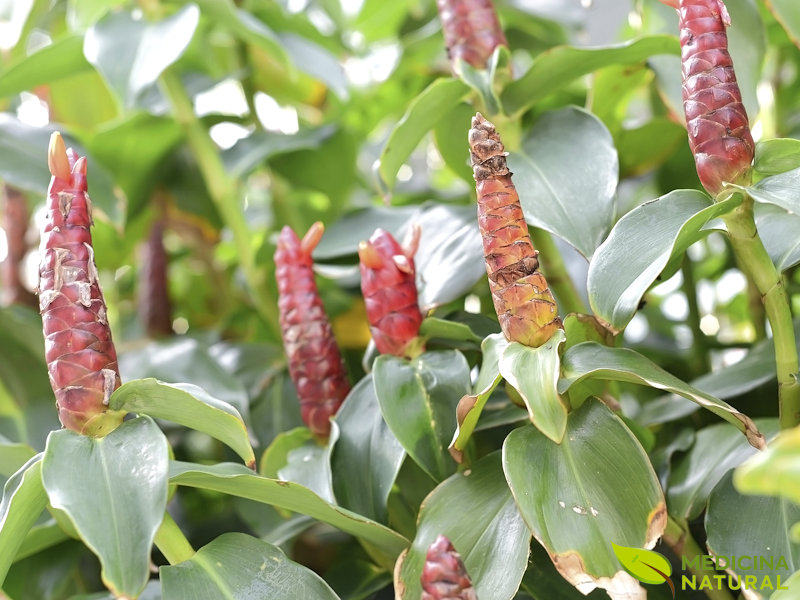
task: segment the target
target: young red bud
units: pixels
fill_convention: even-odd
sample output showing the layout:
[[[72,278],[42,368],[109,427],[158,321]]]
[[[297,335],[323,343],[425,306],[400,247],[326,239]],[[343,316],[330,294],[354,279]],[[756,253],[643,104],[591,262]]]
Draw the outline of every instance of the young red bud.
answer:
[[[690,143],[700,181],[710,194],[715,195],[721,191],[724,182],[745,184],[749,182],[751,164],[754,156],[754,144],[731,58],[728,52],[726,27],[730,24],[730,17],[722,0],[680,0],[678,7],[682,61],[683,85],[683,101]]]
[[[361,286],[373,340],[379,352],[402,357],[417,354],[422,350],[418,336],[422,318],[418,303],[413,253],[406,254],[403,248],[390,233],[378,228],[368,241],[359,243]],[[416,249],[418,234],[412,234],[409,244],[409,252]]]
[[[323,223],[314,224],[301,241],[292,229],[286,225],[280,233],[274,258],[276,266],[276,278],[278,283],[280,323],[285,350],[287,354],[290,374],[295,384],[301,408],[301,417],[313,434],[321,438],[327,438],[330,433],[330,417],[336,413],[350,389],[346,371],[331,325],[324,310],[314,278],[311,253],[319,241],[324,231]]]
[[[508,46],[507,40],[499,22],[492,0],[437,0],[437,6],[439,11],[445,42],[454,72],[458,70],[458,58],[476,69],[487,69],[489,61],[496,47],[501,45]]]
[[[507,166],[506,153],[493,124],[479,113],[473,118],[469,138],[471,155],[478,200],[478,221],[483,240],[485,258],[490,288],[501,328],[507,339],[529,346],[538,347],[545,343],[562,324],[558,316],[556,303],[544,277],[539,270],[538,252],[533,247],[510,170]]]
[[[461,557],[447,537],[440,534],[428,549],[421,576],[422,590],[421,600],[477,600],[477,596],[465,568]]]
[[[55,393],[60,420],[64,426],[78,432],[97,436],[104,435],[121,423],[124,414],[107,410],[110,395],[120,384],[116,353],[106,315],[106,307],[98,279],[91,237],[91,202],[87,192],[86,158],[78,158],[74,150],[67,151],[60,134],[53,133],[48,154],[48,164],[53,175],[48,192],[47,215],[40,246],[40,267],[39,300],[45,340],[45,351],[51,383]]]

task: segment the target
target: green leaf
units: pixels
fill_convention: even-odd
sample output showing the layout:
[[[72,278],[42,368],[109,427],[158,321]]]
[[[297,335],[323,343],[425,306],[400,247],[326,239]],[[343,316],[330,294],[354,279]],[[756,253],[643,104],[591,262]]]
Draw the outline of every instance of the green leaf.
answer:
[[[234,146],[222,152],[222,158],[228,172],[235,177],[245,176],[271,157],[300,150],[316,149],[336,131],[335,127],[328,125],[319,128],[310,130],[304,129],[293,135],[288,135],[276,132],[258,130],[251,135],[237,142]],[[316,250],[315,256],[319,254]]]
[[[740,577],[755,577],[755,582],[748,582],[748,587],[758,591],[766,598],[777,586],[777,576],[784,582],[800,567],[800,545],[792,540],[789,532],[792,525],[800,520],[800,507],[783,499],[760,496],[747,496],[737,493],[732,481],[733,472],[729,471],[714,489],[709,499],[705,519],[705,529],[707,533],[707,545],[710,552],[720,558],[726,558],[728,568]],[[761,561],[762,556],[772,563],[772,569]],[[781,556],[786,563],[780,565]]]
[[[69,430],[54,431],[49,437],[42,462],[42,480],[52,507],[64,511],[87,546],[101,559],[103,583],[115,594],[137,597],[149,579],[150,552],[155,534],[163,518],[167,500],[168,444],[164,435],[150,417],[141,417],[125,422],[105,437],[97,439],[79,435]]]
[[[645,357],[630,349],[624,348],[609,348],[594,342],[586,342],[575,346],[567,350],[562,357],[563,378],[559,381],[559,392],[563,393],[573,384],[589,377],[640,384],[675,393],[692,401],[712,412],[735,426],[746,436],[749,443],[758,449],[764,446],[764,438],[751,419],[726,403],[689,385],[662,369]]]
[[[333,421],[338,434],[333,448],[330,468],[336,475],[333,480],[333,489],[339,505],[379,522],[387,523],[387,498],[407,453],[383,419],[375,392],[372,376],[368,374],[355,386],[342,404]]]
[[[300,35],[288,32],[284,32],[278,35],[280,44],[289,55],[296,67],[322,82],[338,97],[346,100],[348,96],[348,83],[341,62],[336,57],[323,47]]]
[[[753,168],[758,175],[765,177],[780,174],[800,167],[800,140],[792,138],[774,138],[776,139],[761,140],[756,144]]]
[[[47,498],[41,477],[42,455],[37,455],[24,464],[5,484],[0,502],[0,582],[4,581],[10,566],[14,560],[29,531],[47,505]]]
[[[13,474],[33,457],[37,453],[29,445],[22,443],[11,443],[0,435],[0,476],[5,477],[9,477]]]
[[[111,13],[87,31],[84,40],[84,56],[103,76],[126,107],[132,107],[143,92],[157,81],[162,72],[180,58],[191,41],[199,21],[199,11],[196,5],[189,4],[173,15],[159,22],[136,21],[129,13],[122,11]]]
[[[419,600],[422,591],[420,579],[428,548],[439,535],[446,535],[461,555],[478,597],[482,600],[509,600],[514,597],[527,566],[531,535],[522,518],[503,476],[500,452],[494,452],[475,463],[467,474],[455,474],[435,488],[423,502],[419,517],[417,533],[412,545],[399,563],[396,573],[395,589],[399,591],[397,599]]]
[[[755,208],[756,227],[764,245],[779,272],[782,272],[794,266],[800,262],[800,240],[796,234],[800,227],[800,215],[786,211],[777,206],[770,204],[757,204]]]
[[[672,568],[669,560],[658,552],[637,548],[618,545],[612,542],[613,551],[623,567],[641,582],[653,584],[660,584],[665,582],[672,572]]]
[[[484,340],[479,336],[465,323],[429,316],[424,318],[421,324],[419,334],[429,339],[444,340],[452,342],[462,343],[466,345],[479,344]]]
[[[173,600],[193,600],[212,597],[227,600],[248,600],[254,598],[279,598],[289,600],[339,600],[337,596],[319,576],[307,568],[292,561],[277,547],[242,533],[225,533],[197,551],[192,558],[176,565],[160,567],[159,571],[164,597]]]
[[[667,480],[667,502],[670,514],[688,520],[692,520],[701,514],[705,507],[710,493],[726,472],[757,452],[737,432],[726,424],[716,424],[702,429],[696,433],[695,442],[688,452],[673,460],[673,465]],[[777,419],[762,419],[755,422],[766,438],[770,438],[778,432]]]
[[[771,595],[771,600],[793,600],[800,596],[800,571],[797,571],[785,581],[782,580],[782,587],[786,589],[776,590],[775,593]]]
[[[35,524],[28,532],[19,548],[16,555],[15,562],[37,554],[71,538],[54,519],[49,519],[45,522]]]
[[[216,491],[253,500],[307,515],[336,527],[360,539],[374,549],[382,565],[391,565],[409,543],[403,536],[382,525],[346,509],[332,505],[302,485],[263,477],[255,474],[244,466],[233,463],[225,463],[209,466],[175,461],[170,467],[170,483]]]
[[[618,158],[610,133],[599,119],[585,110],[575,107],[567,107],[560,110],[546,113],[540,117],[522,143],[522,152],[511,152],[508,159],[526,219],[531,225],[545,229],[559,236],[579,250],[585,257],[590,257],[603,240],[614,221],[614,197],[618,179]]]
[[[751,457],[737,468],[734,473],[733,482],[737,490],[744,494],[758,494],[768,496],[777,496],[791,501],[800,506],[800,428],[794,428],[781,432],[777,438],[769,443],[767,449]]]
[[[255,468],[255,456],[249,440],[247,430],[241,416],[233,406],[212,396],[196,385],[183,383],[171,384],[149,378],[130,381],[122,385],[112,394],[109,405],[112,410],[120,410],[148,415],[155,418],[165,419],[208,434],[231,447],[245,462],[250,468]]]
[[[83,36],[66,36],[8,66],[0,75],[0,96],[10,96],[25,91],[29,91],[40,85],[50,84],[61,79],[92,70],[83,53]]]
[[[456,406],[460,398],[469,391],[469,367],[463,355],[457,350],[427,352],[410,361],[387,355],[378,356],[373,366],[373,378],[375,390],[384,419],[392,432],[415,462],[436,481],[442,481],[454,471],[456,465],[446,450],[456,428]]]
[[[108,11],[121,5],[125,4],[125,0],[69,0],[67,4],[67,21],[71,29],[77,31],[83,31],[92,25],[105,15]]]
[[[286,458],[286,465],[281,468],[278,473],[278,479],[298,483],[308,488],[324,500],[332,504],[336,503],[333,492],[332,483],[332,476],[330,464],[330,447],[321,445],[316,439],[310,438],[300,445],[288,451]]]
[[[800,48],[800,7],[792,0],[770,0],[770,2],[764,4],[772,12],[778,22],[784,29],[792,41]]]
[[[677,190],[655,200],[642,204],[622,217],[596,252],[590,264],[587,283],[590,303],[595,314],[616,329],[623,329],[634,315],[643,295],[666,266],[672,256],[680,255],[702,235],[701,231],[708,221],[730,211],[742,201],[737,194],[715,205],[706,194],[692,190]]]
[[[472,118],[475,114],[475,107],[468,103],[460,103],[447,112],[441,115],[433,130],[435,143],[444,162],[455,174],[468,183],[471,188],[474,184],[473,172],[471,167],[468,146],[463,137],[453,134],[461,130],[468,131]]]
[[[425,134],[434,128],[441,115],[458,105],[472,90],[460,80],[448,78],[438,78],[425,89],[410,105],[406,113],[394,128],[380,156],[377,171],[380,182],[388,193],[393,189],[397,172],[420,142]],[[466,157],[467,153],[466,138],[469,124],[464,126],[463,137]]]
[[[502,102],[508,115],[520,114],[547,96],[557,91],[581,76],[613,64],[633,64],[641,62],[654,55],[663,54],[679,54],[679,45],[677,39],[669,35],[655,35],[640,38],[620,44],[594,48],[578,48],[570,46],[560,46],[544,52],[537,57],[531,67],[523,76],[506,87],[501,97]]]
[[[489,335],[485,338],[481,345],[483,361],[472,394],[464,395],[459,402],[457,408],[457,427],[449,448],[450,453],[457,462],[461,463],[463,459],[463,453],[470,438],[476,427],[480,416],[489,398],[501,379],[500,368],[500,360],[509,343],[502,333]]]
[[[532,348],[512,341],[503,350],[499,362],[499,370],[504,379],[518,391],[528,410],[530,420],[539,430],[556,443],[560,443],[566,430],[567,420],[567,407],[559,395],[557,388],[560,367],[559,349],[566,339],[565,332],[559,328],[548,342],[537,348]]]
[[[561,575],[585,594],[597,587],[615,589],[616,594],[630,593],[633,598],[639,589],[639,583],[623,570],[612,550],[611,541],[630,547],[651,548],[662,534],[667,518],[661,487],[646,454],[630,430],[601,402],[591,399],[569,415],[566,434],[561,444],[555,444],[532,426],[514,429],[503,444],[503,465],[506,477],[523,517],[537,540],[544,546]]]
[[[291,451],[303,445],[314,437],[307,426],[301,426],[278,434],[264,451],[259,462],[258,473],[266,477],[278,479],[278,472],[288,463],[288,456]]]
[[[798,186],[800,186],[800,167],[792,170],[765,178],[754,185],[747,188],[747,192],[757,201],[776,205],[800,216],[800,197],[797,193]]]

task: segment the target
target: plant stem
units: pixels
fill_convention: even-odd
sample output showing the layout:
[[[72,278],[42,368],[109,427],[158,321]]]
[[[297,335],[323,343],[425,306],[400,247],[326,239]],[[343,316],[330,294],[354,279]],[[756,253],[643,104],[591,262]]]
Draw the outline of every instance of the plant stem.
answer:
[[[195,553],[193,548],[169,513],[165,511],[163,520],[155,536],[155,545],[161,552],[172,566],[190,559]]]
[[[687,565],[692,574],[700,578],[710,573],[702,565],[703,551],[691,535],[689,531],[671,516],[668,516],[667,525],[662,539],[673,551],[677,556],[681,557],[682,563]],[[734,600],[731,592],[726,589],[705,589],[703,590],[710,600]],[[696,558],[698,567],[693,567],[692,563]],[[710,570],[715,575],[719,574],[714,570]]]
[[[683,279],[683,292],[686,297],[688,306],[688,323],[693,334],[692,365],[696,365],[695,376],[711,371],[711,367],[705,335],[700,326],[700,316],[697,298],[697,290],[692,261],[685,255],[681,268]]]
[[[787,429],[800,424],[800,385],[797,380],[798,370],[798,356],[790,306],[788,298],[781,275],[776,269],[757,232],[754,219],[752,198],[745,194],[742,204],[723,218],[725,222],[733,249],[742,267],[755,284],[761,295],[772,331],[775,349],[777,377],[779,386],[779,416],[781,429]]]
[[[577,313],[590,314],[567,270],[561,255],[550,233],[537,227],[531,236],[535,247],[540,251],[539,258],[542,265],[542,271],[550,287],[556,296],[561,314]]]
[[[272,330],[277,336],[278,328],[278,317],[275,299],[267,296],[263,275],[255,263],[255,251],[251,242],[252,238],[239,201],[239,187],[235,179],[227,173],[220,157],[218,149],[208,132],[196,116],[190,99],[177,74],[168,69],[162,75],[160,80],[165,94],[169,100],[176,120],[184,129],[188,143],[197,162],[210,195],[226,226],[230,229],[242,269],[257,309]]]

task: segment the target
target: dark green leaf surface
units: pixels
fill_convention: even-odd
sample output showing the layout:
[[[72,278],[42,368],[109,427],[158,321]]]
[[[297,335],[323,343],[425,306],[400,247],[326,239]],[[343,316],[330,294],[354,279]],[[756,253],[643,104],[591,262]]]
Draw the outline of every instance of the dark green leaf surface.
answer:
[[[373,369],[374,386],[383,417],[390,429],[414,461],[436,481],[442,481],[455,470],[456,464],[448,454],[447,449],[456,428],[456,407],[459,399],[470,391],[469,366],[461,353],[455,350],[427,352],[410,361],[387,355],[382,355],[376,359]]]
[[[692,190],[677,190],[650,202],[645,203],[626,214],[614,227],[608,237],[597,250],[590,264],[587,283],[590,303],[594,313],[616,329],[623,329],[634,315],[643,295],[656,279],[672,257],[680,254],[699,237],[707,222],[733,209],[740,201],[737,195],[715,205],[706,194]]]
[[[387,503],[388,497],[406,454],[402,446],[383,419],[371,375],[367,375],[353,388],[338,411],[333,421],[338,433],[331,457],[331,469],[336,475],[333,480],[333,488],[338,504],[355,512],[382,523],[387,521]]]
[[[225,533],[202,548],[189,560],[179,564],[159,568],[164,597],[175,600],[195,600],[203,598],[218,598],[228,600],[248,600],[258,598],[277,598],[289,600],[338,600],[337,596],[323,580],[311,570],[292,561],[277,547],[242,533]]]
[[[144,414],[157,418],[165,419],[208,434],[228,445],[239,454],[248,466],[255,467],[255,458],[242,417],[233,406],[212,396],[196,385],[183,383],[171,384],[150,378],[130,381],[119,388],[112,394],[110,401],[110,409]]]
[[[599,119],[585,110],[575,107],[569,107],[541,115],[522,143],[522,152],[511,152],[508,159],[526,219],[531,225],[545,229],[561,237],[587,257],[591,256],[604,239],[614,221],[614,199],[618,178],[618,158],[610,133]]]
[[[150,552],[155,534],[163,518],[167,500],[168,446],[165,436],[150,417],[141,417],[125,422],[104,438],[94,439],[66,430],[54,431],[49,438],[42,463],[42,479],[52,506],[65,512],[84,541],[100,559],[104,584],[116,594],[136,597],[144,588],[149,578]]]
[[[527,564],[531,535],[522,518],[503,476],[500,453],[494,452],[474,464],[467,474],[455,474],[435,488],[423,503],[419,518],[417,534],[411,547],[404,556],[396,573],[395,587],[399,599],[419,600],[421,592],[420,577],[428,548],[439,534],[446,535],[461,555],[478,597],[482,600],[509,600],[514,597]]]
[[[631,547],[653,547],[666,525],[666,508],[660,485],[645,452],[629,429],[601,402],[591,399],[569,415],[566,435],[561,444],[555,444],[532,426],[516,429],[507,437],[503,447],[503,468],[522,515],[537,540],[544,545],[562,575],[582,592],[587,593],[596,588],[614,586],[617,593],[636,593],[640,584],[623,570],[612,549],[611,542]]]
[[[747,189],[748,193],[756,200],[778,206],[797,215],[800,215],[800,197],[797,193],[798,186],[800,186],[800,167],[792,170],[765,178]]]

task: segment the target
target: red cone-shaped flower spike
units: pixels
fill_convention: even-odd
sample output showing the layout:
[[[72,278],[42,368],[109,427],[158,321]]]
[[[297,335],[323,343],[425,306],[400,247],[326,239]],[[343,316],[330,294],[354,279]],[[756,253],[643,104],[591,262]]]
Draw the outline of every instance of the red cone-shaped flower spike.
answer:
[[[422,572],[421,581],[423,590],[421,600],[477,600],[476,594],[465,568],[461,557],[446,536],[440,534],[431,545],[428,550]]]
[[[512,181],[512,174],[508,169],[503,145],[493,125],[479,113],[473,118],[469,138],[471,155],[478,200],[478,220],[483,242],[486,265],[492,297],[501,328],[507,339],[529,346],[538,347],[545,343],[562,324],[558,316],[556,303],[545,279],[539,270],[538,252],[533,247],[515,186]]]
[[[316,222],[301,241],[288,225],[280,233],[274,258],[276,265],[276,277],[278,285],[280,322],[284,346],[288,357],[290,375],[294,381],[300,403],[302,418],[314,435],[326,439],[330,432],[330,417],[336,413],[350,389],[345,367],[329,321],[323,307],[314,278],[311,253],[318,243],[324,231],[322,223]]]
[[[87,192],[86,159],[78,156],[72,149],[67,150],[59,133],[53,133],[48,154],[48,162],[52,177],[49,188],[46,220],[40,246],[40,267],[39,300],[43,323],[46,357],[51,383],[55,393],[60,421],[67,428],[90,435],[103,436],[121,423],[123,413],[108,410],[109,398],[120,382],[116,353],[106,315],[106,309],[94,260],[91,233],[91,202]]]
[[[453,69],[458,70],[457,59],[461,59],[476,69],[486,69],[489,61],[496,47],[500,45],[507,46],[507,41],[498,19],[492,0],[436,0],[446,45]]]
[[[690,144],[701,183],[710,194],[715,195],[721,191],[723,182],[747,184],[754,153],[754,143],[730,56],[728,52],[726,27],[730,24],[730,18],[722,0],[680,0],[678,8],[682,59],[683,87],[683,99]]]
[[[410,240],[405,249],[385,230],[377,229],[368,241],[360,243],[358,252],[360,260],[361,285],[371,332],[377,349],[383,354],[412,357],[422,350],[418,335],[423,316],[419,310],[413,257],[419,237],[419,230],[416,226],[411,231]]]
[[[139,312],[140,318],[149,336],[154,337],[166,336],[172,334],[172,318],[171,304],[168,291],[168,280],[167,276],[168,258],[163,241],[164,227],[162,222],[156,221],[153,225],[147,240],[141,250],[141,257],[142,263],[139,280]]]

